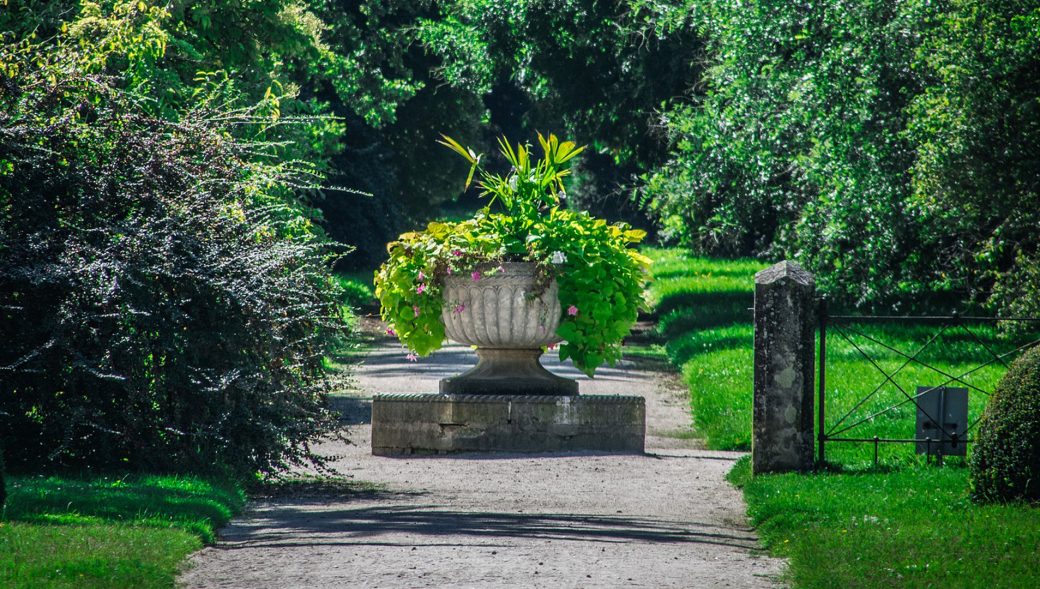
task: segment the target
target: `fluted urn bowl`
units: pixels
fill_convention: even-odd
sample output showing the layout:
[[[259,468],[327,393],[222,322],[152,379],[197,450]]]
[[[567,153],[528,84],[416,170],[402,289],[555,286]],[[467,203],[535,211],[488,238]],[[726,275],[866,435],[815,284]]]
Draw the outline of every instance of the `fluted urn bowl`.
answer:
[[[535,263],[503,263],[498,271],[477,269],[479,273],[447,276],[443,290],[444,302],[442,317],[448,339],[477,347],[478,363],[474,368],[460,375],[440,381],[440,392],[444,394],[539,395],[575,395],[578,389],[576,381],[557,376],[545,370],[538,361],[543,347],[560,341],[556,333],[561,317],[557,283],[553,279],[548,285],[538,284]]]

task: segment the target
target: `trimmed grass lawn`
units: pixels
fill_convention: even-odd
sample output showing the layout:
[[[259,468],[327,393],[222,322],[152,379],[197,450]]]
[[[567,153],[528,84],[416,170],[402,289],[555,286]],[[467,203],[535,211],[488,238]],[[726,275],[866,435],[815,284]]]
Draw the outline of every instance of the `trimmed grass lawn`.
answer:
[[[772,553],[790,559],[789,578],[797,588],[971,588],[975,587],[1019,589],[1040,586],[1037,558],[1040,554],[1040,508],[1017,505],[976,505],[969,499],[967,469],[955,467],[909,466],[889,472],[861,472],[777,475],[750,477],[750,460],[742,459],[730,474],[730,481],[742,486],[751,520]]]
[[[743,486],[750,516],[771,552],[790,558],[790,575],[795,587],[1040,587],[1036,558],[1040,555],[1040,508],[1019,505],[983,507],[970,502],[968,473],[961,459],[948,458],[943,468],[923,464],[910,445],[880,445],[880,468],[873,467],[873,444],[828,444],[828,459],[835,469],[808,475],[771,475],[751,478],[746,459],[731,472],[732,481]],[[678,250],[649,249],[644,252],[655,260],[651,293],[668,357],[681,371],[690,388],[694,427],[712,449],[750,449],[753,375],[753,273],[766,265],[753,260],[718,260],[695,257]],[[857,345],[891,375],[906,361],[886,346],[912,353],[937,332],[934,327],[901,324],[869,325],[860,323],[842,328],[856,345],[844,340],[833,325],[828,332],[827,413],[828,432],[864,420],[842,436],[914,438],[916,408],[911,402],[871,418],[876,413],[906,399],[890,382],[858,405],[885,377],[856,349]],[[1007,339],[989,326],[970,325],[975,337],[959,328],[946,331],[920,358],[950,375],[961,375],[992,357],[975,339],[976,335],[997,353],[1013,349],[1028,338]],[[912,394],[917,386],[939,385],[946,379],[923,367],[908,364],[893,379]],[[966,383],[990,392],[1005,370],[998,362],[964,377]],[[974,390],[970,393],[969,424],[982,412],[987,396]]]
[[[682,251],[646,248],[643,252],[653,259],[650,297],[658,318],[658,328],[666,343],[665,348],[672,363],[681,370],[684,379],[691,389],[694,428],[712,449],[749,449],[750,441],[753,344],[752,314],[749,309],[753,303],[753,274],[766,266],[755,260],[721,260],[693,257]]]
[[[70,478],[8,476],[8,501],[5,520],[0,521],[0,587],[11,588],[123,588],[172,587],[184,557],[216,538],[216,531],[244,506],[245,494],[241,489],[191,477],[134,475],[121,477]]]

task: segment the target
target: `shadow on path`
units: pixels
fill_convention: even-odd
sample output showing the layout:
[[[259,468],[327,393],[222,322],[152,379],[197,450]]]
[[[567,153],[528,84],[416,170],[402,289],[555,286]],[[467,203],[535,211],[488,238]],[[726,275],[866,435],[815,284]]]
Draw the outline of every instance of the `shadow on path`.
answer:
[[[340,416],[339,420],[342,425],[354,425],[367,424],[371,423],[372,409],[370,399],[340,395],[330,395],[328,399],[329,408],[334,411],[338,412]]]
[[[406,506],[382,506],[324,510],[318,515],[297,507],[273,507],[254,514],[254,518],[228,531],[218,548],[227,550],[297,546],[435,545],[439,538],[463,537],[497,539],[507,538],[607,543],[692,543],[711,544],[746,549],[756,549],[757,542],[751,529],[713,526],[705,524],[619,516],[474,512],[443,509],[436,505],[410,505]],[[313,538],[311,542],[300,542],[300,538]]]

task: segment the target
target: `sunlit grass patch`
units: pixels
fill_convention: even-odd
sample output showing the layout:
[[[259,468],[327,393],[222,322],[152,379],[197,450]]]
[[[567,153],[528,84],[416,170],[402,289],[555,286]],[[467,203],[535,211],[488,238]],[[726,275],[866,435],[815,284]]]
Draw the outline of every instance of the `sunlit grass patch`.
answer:
[[[647,248],[644,253],[653,259],[650,296],[658,317],[658,330],[664,336],[667,355],[680,370],[690,390],[694,427],[711,449],[745,449],[750,447],[753,340],[750,308],[753,302],[753,275],[766,265],[754,260],[720,260],[692,256],[680,250]]]
[[[8,477],[8,501],[5,520],[0,525],[0,587],[171,587],[180,562],[190,553],[216,538],[216,531],[244,506],[245,496],[239,488],[192,477],[131,475],[123,477],[66,478],[62,477]]]
[[[361,271],[357,272],[344,272],[333,274],[334,279],[341,290],[343,303],[354,310],[370,306],[376,303],[373,280],[373,273],[369,271]]]
[[[969,424],[981,415],[987,399],[984,391],[991,391],[1005,370],[1004,363],[993,361],[993,355],[1013,350],[1037,334],[1021,333],[1012,337],[986,323],[949,327],[900,323],[831,323],[827,351],[827,431],[840,432],[843,437],[907,439],[915,437],[916,405],[906,398],[915,394],[918,386],[939,386],[958,376],[949,386],[969,386]],[[677,250],[646,249],[646,254],[655,260],[651,292],[669,359],[680,369],[690,389],[694,425],[711,449],[750,450],[753,383],[753,306],[754,273],[766,264],[751,260],[721,260],[696,257]],[[828,460],[856,468],[874,460],[873,444],[834,443],[827,446]],[[879,446],[879,462],[894,464],[919,462],[912,444]],[[906,355],[913,355],[923,348],[917,362],[906,364]],[[930,346],[923,345],[939,333]]]
[[[980,506],[970,502],[968,472],[961,459],[948,459],[945,467],[926,466],[911,444],[879,445],[879,467],[874,468],[873,444],[829,443],[827,461],[838,466],[818,473],[750,476],[749,461],[743,459],[729,476],[743,488],[751,519],[772,553],[789,558],[789,580],[797,588],[966,587],[1040,587],[1034,561],[1040,552],[1040,509],[1024,505]],[[927,348],[921,349],[941,329],[931,324],[859,324],[832,325],[828,331],[826,384],[828,432],[861,422],[841,434],[847,437],[913,438],[915,433],[916,406],[905,399],[921,386],[939,386],[954,375],[951,385],[969,387],[969,424],[979,416],[992,389],[1006,370],[1000,361],[977,368],[1030,339],[1030,334],[1008,335],[986,324],[946,329]],[[655,266],[652,290],[669,359],[681,369],[690,391],[695,428],[711,448],[750,450],[754,359],[752,313],[754,271],[762,266],[745,261],[705,260],[671,250],[649,250],[647,254],[664,262]],[[907,362],[907,357],[921,351],[916,357],[928,366]]]
[[[773,553],[789,558],[789,575],[794,586],[802,589],[898,587],[902,588],[961,587],[1020,588],[1037,586],[1036,556],[1040,553],[1040,510],[1026,505],[976,505],[969,500],[968,469],[957,467],[908,466],[888,472],[855,472],[750,476],[749,460],[744,459],[731,471],[730,480],[743,487],[752,522]]]

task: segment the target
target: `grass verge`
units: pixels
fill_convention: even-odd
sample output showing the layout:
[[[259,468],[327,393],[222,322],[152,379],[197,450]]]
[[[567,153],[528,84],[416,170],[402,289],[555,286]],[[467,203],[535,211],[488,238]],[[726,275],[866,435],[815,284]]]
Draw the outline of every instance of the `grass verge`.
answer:
[[[643,252],[653,260],[650,294],[652,304],[658,317],[658,330],[665,340],[665,350],[669,359],[680,371],[691,392],[694,428],[711,449],[746,449],[750,447],[752,366],[753,358],[753,334],[750,308],[753,303],[753,274],[765,265],[753,260],[718,260],[691,256],[682,250],[648,248]]]
[[[370,307],[376,303],[375,292],[373,281],[373,272],[367,271],[359,271],[355,272],[343,272],[332,275],[342,294],[342,303],[354,310]]]
[[[831,323],[827,349],[827,432],[849,438],[882,438],[907,439],[915,437],[916,407],[903,393],[914,395],[918,386],[938,386],[948,381],[944,374],[963,377],[949,386],[969,386],[969,424],[981,415],[988,396],[1007,368],[993,360],[993,353],[1004,353],[1035,337],[1036,333],[1007,336],[990,324],[959,325],[942,330],[933,325]],[[716,260],[691,256],[679,250],[650,249],[645,252],[654,260],[651,293],[669,359],[680,369],[690,388],[695,427],[711,449],[749,450],[750,446],[753,375],[753,274],[765,265],[752,260]],[[828,460],[855,469],[873,464],[873,444],[832,444],[827,447]],[[879,462],[884,465],[915,464],[919,462],[911,444],[879,446]],[[931,368],[914,363],[907,364],[902,353],[915,356]],[[878,367],[893,377],[888,381]],[[928,348],[923,345],[935,336]]]
[[[216,531],[244,506],[245,496],[241,489],[193,477],[132,475],[123,477],[70,478],[8,476],[8,502],[4,521],[0,522],[0,586],[12,588],[122,588],[173,587],[180,564],[187,555],[215,539]]]
[[[730,473],[730,481],[743,488],[749,516],[772,553],[789,559],[788,576],[795,587],[807,589],[842,587],[847,589],[893,587],[908,588],[1019,588],[1039,586],[1035,559],[1040,552],[1040,509],[1022,505],[976,505],[969,500],[967,468],[955,467],[908,466],[888,472],[858,472],[772,475],[751,477],[749,460],[745,458]]]
[[[1040,587],[1035,561],[1040,551],[1040,509],[1023,505],[981,506],[970,502],[968,472],[961,460],[948,460],[945,468],[924,465],[910,445],[881,445],[878,469],[873,468],[872,444],[828,444],[828,460],[841,465],[828,472],[751,477],[748,459],[738,462],[729,479],[743,489],[750,517],[771,553],[789,558],[789,579],[797,588],[960,587]],[[711,448],[747,450],[750,445],[753,375],[753,331],[749,309],[753,303],[753,273],[765,265],[747,260],[716,260],[694,257],[678,250],[647,250],[655,261],[651,291],[669,359],[681,370],[690,390],[695,428]],[[936,328],[911,325],[849,325],[843,326],[847,341],[832,327],[828,341],[827,397],[828,432],[854,424],[843,436],[914,438],[915,406],[911,403],[877,414],[906,398],[860,352],[867,352],[906,391],[913,393],[917,385],[934,386],[943,382],[935,371],[912,365],[900,368],[906,359],[888,348],[913,352],[936,333]],[[1020,342],[986,327],[972,326],[974,336],[958,328],[944,332],[918,357],[947,374],[961,375],[993,357],[975,338],[983,339],[997,353],[1012,349]],[[990,391],[1005,370],[997,363],[964,377],[964,383]],[[970,393],[969,423],[981,413],[987,396],[975,390]]]

